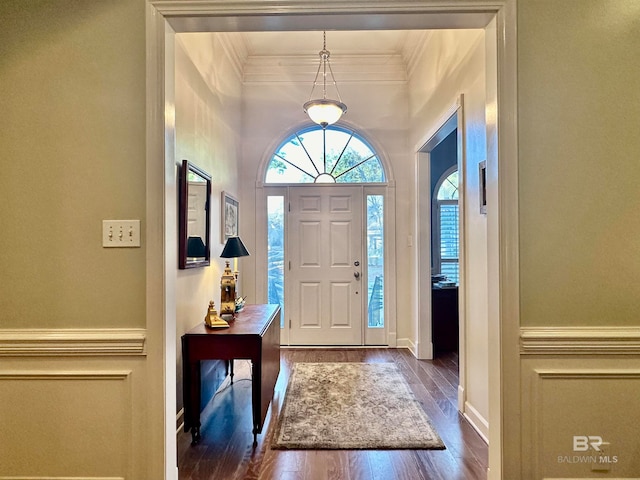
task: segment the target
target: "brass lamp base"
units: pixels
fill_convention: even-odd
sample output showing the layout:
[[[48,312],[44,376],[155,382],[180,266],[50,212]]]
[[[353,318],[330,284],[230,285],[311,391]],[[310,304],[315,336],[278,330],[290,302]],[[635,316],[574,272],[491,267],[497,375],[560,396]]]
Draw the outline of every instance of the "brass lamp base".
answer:
[[[220,315],[233,315],[235,312],[236,290],[236,277],[231,270],[229,261],[226,261],[225,269],[221,278],[221,292],[220,311]]]

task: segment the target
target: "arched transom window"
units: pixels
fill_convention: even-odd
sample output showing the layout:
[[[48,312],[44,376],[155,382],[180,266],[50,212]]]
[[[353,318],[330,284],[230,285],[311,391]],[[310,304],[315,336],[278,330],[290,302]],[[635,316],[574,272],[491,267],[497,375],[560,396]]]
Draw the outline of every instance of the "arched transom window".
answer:
[[[446,177],[441,183],[437,193],[437,200],[458,200],[458,172],[459,171],[455,170]]]
[[[435,271],[445,275],[449,281],[459,283],[459,183],[457,167],[453,171],[445,172],[437,190],[434,213],[433,250],[433,258]]]
[[[265,183],[380,183],[386,181],[384,170],[378,156],[368,144],[354,131],[332,125],[324,129],[319,126],[313,126],[296,132],[277,148],[267,168]]]

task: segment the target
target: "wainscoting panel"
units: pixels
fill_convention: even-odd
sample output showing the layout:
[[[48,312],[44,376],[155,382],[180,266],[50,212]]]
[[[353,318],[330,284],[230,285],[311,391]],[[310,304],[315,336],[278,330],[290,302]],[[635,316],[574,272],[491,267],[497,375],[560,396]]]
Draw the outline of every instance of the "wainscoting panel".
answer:
[[[600,354],[585,355],[564,351],[559,356],[546,355],[522,356],[522,478],[526,480],[540,479],[639,478],[640,466],[640,436],[637,431],[640,418],[640,357],[627,355],[607,356]]]
[[[67,363],[66,367],[56,366],[55,359],[18,362],[4,361],[4,366],[12,369],[0,369],[0,479],[133,479],[134,461],[132,370],[125,368],[115,370],[98,368],[84,370],[79,362]],[[14,368],[18,363],[32,368]],[[97,362],[85,359],[87,366]]]

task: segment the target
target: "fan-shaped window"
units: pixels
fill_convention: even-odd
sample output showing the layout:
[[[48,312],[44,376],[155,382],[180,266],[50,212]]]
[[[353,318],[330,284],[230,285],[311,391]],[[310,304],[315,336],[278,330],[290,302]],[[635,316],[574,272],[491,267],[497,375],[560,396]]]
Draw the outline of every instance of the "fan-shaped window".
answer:
[[[354,132],[337,126],[331,126],[323,129],[318,125],[297,132],[279,146],[268,165],[265,183],[378,183],[385,182],[384,170],[378,156],[368,144]]]

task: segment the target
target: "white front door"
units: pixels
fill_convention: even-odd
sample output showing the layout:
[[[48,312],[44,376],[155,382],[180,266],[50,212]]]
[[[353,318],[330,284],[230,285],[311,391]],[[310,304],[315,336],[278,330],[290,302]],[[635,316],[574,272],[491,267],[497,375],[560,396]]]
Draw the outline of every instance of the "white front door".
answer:
[[[363,345],[363,294],[366,295],[366,286],[362,277],[363,249],[363,191],[361,187],[345,186],[305,186],[290,188],[290,210],[288,214],[288,222],[290,299],[288,303],[290,323],[290,345]]]

